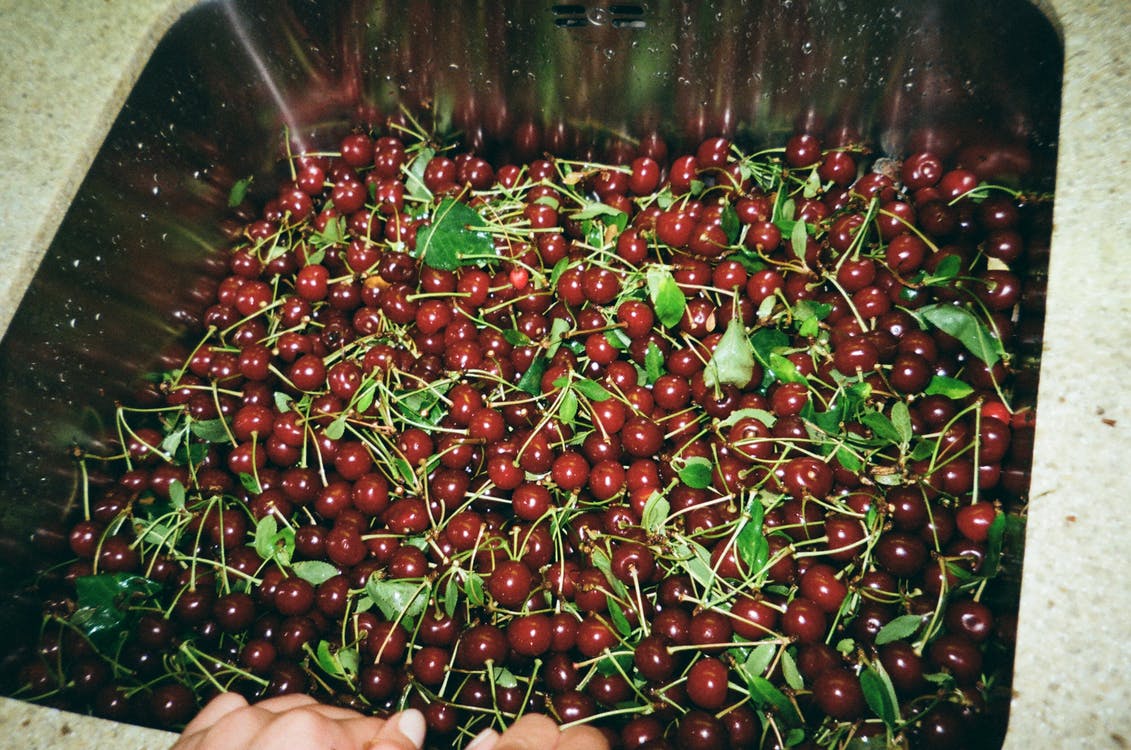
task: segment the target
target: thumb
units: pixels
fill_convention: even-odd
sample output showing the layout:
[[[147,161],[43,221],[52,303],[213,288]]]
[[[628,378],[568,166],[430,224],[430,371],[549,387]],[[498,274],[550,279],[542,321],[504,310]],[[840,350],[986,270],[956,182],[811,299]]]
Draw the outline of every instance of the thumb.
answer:
[[[426,729],[426,723],[423,715],[418,709],[408,709],[390,718],[366,746],[366,750],[419,750],[423,746]]]

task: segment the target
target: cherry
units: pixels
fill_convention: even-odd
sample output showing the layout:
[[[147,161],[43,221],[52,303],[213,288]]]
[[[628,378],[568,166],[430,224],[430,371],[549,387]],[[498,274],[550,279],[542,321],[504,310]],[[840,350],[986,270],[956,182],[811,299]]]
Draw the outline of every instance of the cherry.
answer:
[[[854,720],[861,717],[865,709],[864,695],[858,677],[848,669],[841,667],[834,667],[824,671],[815,678],[812,685],[813,697],[818,707],[827,715],[839,720]]]
[[[514,652],[523,656],[532,657],[540,656],[549,650],[553,644],[554,633],[553,628],[553,623],[547,615],[535,613],[517,617],[508,624],[506,632],[507,640],[511,648]]]
[[[489,662],[493,664],[502,664],[507,658],[509,651],[507,639],[503,632],[491,625],[481,624],[472,627],[463,633],[459,641],[456,652],[456,663],[463,668],[472,669],[481,668]]]
[[[995,619],[992,611],[986,604],[972,600],[959,600],[949,604],[946,611],[944,622],[948,630],[954,633],[963,635],[976,643],[981,643],[994,633]]]
[[[725,726],[710,713],[699,710],[692,710],[680,717],[678,725],[678,746],[685,748],[701,748],[705,750],[724,750],[727,746],[727,738]]]
[[[782,632],[801,643],[813,643],[824,639],[826,627],[826,614],[815,602],[800,596],[793,599],[787,606],[781,617],[781,626]]]
[[[689,671],[686,688],[689,697],[695,704],[701,708],[714,711],[722,707],[726,701],[729,670],[723,662],[711,657],[703,657],[694,664]]]
[[[967,539],[976,542],[984,542],[988,539],[991,527],[998,516],[998,511],[992,503],[983,502],[965,506],[959,509],[955,515],[955,523],[959,532]]]
[[[785,149],[785,160],[791,166],[797,168],[809,167],[817,163],[821,155],[821,145],[819,140],[813,135],[803,133],[792,136],[787,142]]]
[[[195,697],[188,687],[179,683],[166,683],[155,688],[150,699],[150,711],[155,720],[163,727],[176,727],[186,722],[196,707]]]
[[[487,579],[486,588],[501,606],[511,609],[518,609],[530,595],[533,583],[533,575],[527,566],[520,561],[514,560],[500,562]]]

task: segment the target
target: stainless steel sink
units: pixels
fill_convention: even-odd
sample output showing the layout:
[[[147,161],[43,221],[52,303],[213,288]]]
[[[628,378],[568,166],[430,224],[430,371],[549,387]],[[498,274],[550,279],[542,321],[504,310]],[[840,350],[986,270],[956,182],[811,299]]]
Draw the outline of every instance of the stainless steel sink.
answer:
[[[98,448],[106,437],[115,402],[139,399],[146,372],[165,368],[159,360],[199,316],[219,273],[214,251],[224,248],[228,190],[237,179],[254,174],[253,192],[267,193],[279,171],[287,140],[296,151],[331,144],[354,123],[378,125],[407,116],[443,132],[460,131],[467,142],[495,159],[525,158],[543,152],[614,158],[636,139],[659,134],[673,152],[708,135],[723,134],[749,145],[773,142],[799,128],[821,135],[827,143],[863,138],[896,157],[926,146],[950,154],[978,148],[987,172],[1009,181],[1024,167],[1028,185],[1053,189],[1063,59],[1059,37],[1047,19],[1028,2],[816,0],[606,3],[341,1],[297,2],[205,2],[187,14],[163,38],[110,132],[0,346],[0,627],[16,635],[5,640],[9,660],[34,636],[39,622],[35,573],[63,558],[62,520],[76,503],[72,447]],[[1038,355],[1041,310],[1036,306],[1030,356]],[[1042,267],[1029,269],[1038,294]],[[1024,387],[1035,395],[1035,364]]]

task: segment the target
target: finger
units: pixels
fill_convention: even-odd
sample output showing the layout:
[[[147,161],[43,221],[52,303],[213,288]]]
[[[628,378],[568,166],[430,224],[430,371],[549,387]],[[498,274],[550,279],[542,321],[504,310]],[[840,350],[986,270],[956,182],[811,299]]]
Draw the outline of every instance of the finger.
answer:
[[[477,734],[465,748],[465,750],[493,750],[499,741],[500,735],[490,727]]]
[[[252,737],[244,744],[240,745],[229,742],[217,746],[216,750],[229,750],[240,747],[250,750],[279,750],[279,748],[334,748],[338,750],[344,750],[351,747],[349,738],[340,723],[323,717],[309,708],[301,706],[293,710],[271,714],[268,725]]]
[[[339,723],[352,742],[352,747],[359,748],[364,748],[366,744],[379,734],[387,721],[374,717],[355,715],[355,717]]]
[[[423,746],[426,729],[426,724],[423,714],[415,709],[409,709],[391,717],[365,747],[368,750],[417,750]]]
[[[207,704],[186,726],[182,734],[189,735],[210,727],[223,717],[233,711],[246,707],[248,703],[241,694],[228,692],[220,694]]]
[[[282,713],[303,706],[317,704],[316,700],[310,696],[305,694],[290,694],[279,696],[260,701],[254,704],[259,708],[276,713]]]
[[[194,734],[183,744],[179,743],[173,747],[177,750],[215,750],[221,748],[245,747],[270,724],[277,714],[259,709],[254,706],[246,706],[223,716],[210,726]]]
[[[510,728],[503,732],[499,740],[494,746],[494,750],[547,750],[555,747],[561,733],[558,726],[547,716],[536,714],[529,714],[519,718]]]
[[[598,730],[589,726],[582,725],[573,727],[563,730],[556,746],[555,750],[608,750],[609,745],[604,735]]]
[[[306,710],[313,711],[326,718],[338,721],[346,721],[362,717],[357,711],[339,706],[317,703],[307,707]]]

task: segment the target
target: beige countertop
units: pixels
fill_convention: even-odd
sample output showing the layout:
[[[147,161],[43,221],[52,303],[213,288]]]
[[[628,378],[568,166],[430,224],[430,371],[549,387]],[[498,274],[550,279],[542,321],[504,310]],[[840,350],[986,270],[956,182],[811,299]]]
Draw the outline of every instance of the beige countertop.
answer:
[[[1066,70],[1038,427],[1023,584],[1009,748],[1123,748],[1131,744],[1131,672],[1125,649],[1131,638],[1131,589],[1121,582],[1131,563],[1131,515],[1125,507],[1131,488],[1122,462],[1131,451],[1131,392],[1122,379],[1131,369],[1131,288],[1119,270],[1131,268],[1126,245],[1131,226],[1122,187],[1131,156],[1131,64],[1125,38],[1131,23],[1131,4],[1117,0],[1048,0],[1039,3],[1057,21],[1065,41]],[[191,2],[183,0],[100,0],[93,2],[0,0],[0,218],[8,267],[0,276],[0,330],[7,324],[111,122],[161,35]],[[172,736],[0,699],[0,747],[99,748],[112,741],[120,749],[167,747]]]

